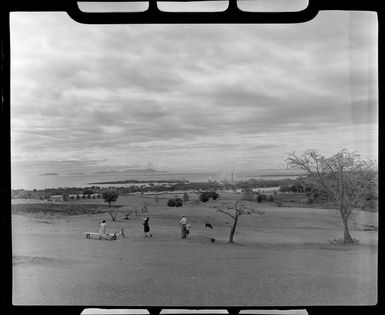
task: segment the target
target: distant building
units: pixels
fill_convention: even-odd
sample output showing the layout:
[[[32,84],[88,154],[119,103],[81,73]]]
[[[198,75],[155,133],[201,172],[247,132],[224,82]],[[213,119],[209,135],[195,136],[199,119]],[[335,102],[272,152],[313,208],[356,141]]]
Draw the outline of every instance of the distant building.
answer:
[[[65,201],[63,199],[63,195],[53,195],[50,197],[50,201],[55,202],[61,202]]]

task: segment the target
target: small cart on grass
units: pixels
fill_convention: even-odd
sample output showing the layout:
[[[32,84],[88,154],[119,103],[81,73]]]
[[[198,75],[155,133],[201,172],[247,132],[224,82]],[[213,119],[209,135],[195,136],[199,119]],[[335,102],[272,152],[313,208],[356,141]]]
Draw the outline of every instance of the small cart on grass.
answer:
[[[85,238],[88,239],[110,240],[117,240],[118,236],[125,238],[125,235],[123,227],[120,232],[111,233],[107,233],[103,234],[98,232],[85,232]]]

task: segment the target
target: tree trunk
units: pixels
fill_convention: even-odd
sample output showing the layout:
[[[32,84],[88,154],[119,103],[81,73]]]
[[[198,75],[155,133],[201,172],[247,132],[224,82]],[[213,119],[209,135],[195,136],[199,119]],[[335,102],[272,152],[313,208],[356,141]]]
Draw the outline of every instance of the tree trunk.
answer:
[[[110,210],[109,213],[112,219],[112,221],[115,221],[116,219],[117,211],[114,212],[111,208],[110,206]]]
[[[348,243],[349,244],[354,243],[354,241],[350,234],[348,224],[348,217],[344,216],[342,211],[340,208],[340,212],[343,223],[344,229],[344,243]]]
[[[229,243],[233,243],[233,239],[237,223],[238,219],[238,216],[236,216],[234,220],[233,225],[231,229],[229,241]]]
[[[116,217],[116,213],[113,213],[111,210],[109,213],[111,217],[112,221],[115,221]]]

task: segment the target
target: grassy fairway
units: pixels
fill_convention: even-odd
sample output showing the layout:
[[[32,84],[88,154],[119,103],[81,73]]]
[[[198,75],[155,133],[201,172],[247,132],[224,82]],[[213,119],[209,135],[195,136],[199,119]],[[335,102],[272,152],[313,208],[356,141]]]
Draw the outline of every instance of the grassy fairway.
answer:
[[[68,216],[62,213],[18,214],[13,215],[13,303],[18,304],[89,305],[163,305],[168,306],[271,305],[376,304],[377,286],[377,231],[364,231],[365,224],[377,225],[377,214],[364,212],[358,214],[356,227],[352,226],[352,235],[360,240],[360,245],[350,246],[330,245],[328,241],[342,236],[341,223],[335,210],[275,207],[271,204],[249,203],[266,212],[261,216],[241,216],[234,240],[236,244],[227,244],[231,221],[211,208],[212,200],[207,204],[191,204],[180,208],[166,208],[164,199],[155,207],[153,197],[137,197],[121,196],[115,204],[123,206],[116,222],[111,222],[108,213],[81,214]],[[127,238],[112,241],[86,240],[83,233],[96,231],[102,218],[107,220],[107,231],[112,232],[124,228]],[[148,206],[150,219],[150,225],[153,238],[144,238],[141,214],[135,216],[135,210],[140,209],[144,201]],[[181,239],[178,222],[183,214],[193,227],[189,239]],[[221,199],[215,203],[232,200],[236,194],[221,194]],[[212,231],[205,229],[204,222],[210,222],[214,227]],[[130,220],[124,220],[125,214],[130,211]],[[209,237],[216,238],[216,243],[209,243]],[[75,203],[85,204],[87,200]],[[197,198],[191,193],[192,200]]]

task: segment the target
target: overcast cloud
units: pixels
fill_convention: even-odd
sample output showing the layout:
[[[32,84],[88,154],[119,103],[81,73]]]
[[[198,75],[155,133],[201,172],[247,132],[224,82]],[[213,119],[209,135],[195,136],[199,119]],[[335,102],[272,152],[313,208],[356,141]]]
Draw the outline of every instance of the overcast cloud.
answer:
[[[377,158],[377,19],[375,13],[357,12],[322,12],[310,23],[291,25],[84,25],[75,23],[64,13],[12,13],[11,18],[11,108],[12,161],[14,171],[32,171],[38,173],[50,171],[71,172],[81,169],[85,172],[107,167],[145,167],[149,163],[158,169],[169,170],[283,168],[288,153],[314,148],[328,155],[344,148],[356,151],[366,158]]]

